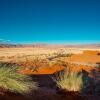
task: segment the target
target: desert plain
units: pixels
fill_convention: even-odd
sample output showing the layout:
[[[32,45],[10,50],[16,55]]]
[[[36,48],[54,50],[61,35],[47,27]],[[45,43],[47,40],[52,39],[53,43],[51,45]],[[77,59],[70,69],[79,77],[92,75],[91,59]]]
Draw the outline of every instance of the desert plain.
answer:
[[[95,47],[91,48],[87,47],[81,48],[83,47],[50,47],[50,49],[48,45],[48,47],[1,47],[0,50],[0,63],[5,65],[5,64],[9,66],[10,68],[10,64],[15,64],[20,67],[20,70],[17,72],[23,75],[27,75],[31,77],[33,81],[37,82],[38,86],[38,89],[34,91],[34,90],[30,92],[30,94],[23,95],[14,93],[14,95],[12,91],[11,94],[8,89],[7,92],[3,91],[0,92],[1,98],[1,100],[18,100],[16,99],[23,100],[69,100],[80,100],[81,97],[81,100],[100,100],[100,47],[96,48]],[[67,87],[69,89],[66,89],[67,83],[66,82],[66,86],[63,81],[59,88],[57,81],[58,82],[60,80],[58,80],[53,79],[56,77],[60,77],[58,76],[63,75],[59,73],[69,73],[69,76],[71,72],[72,73],[82,74],[82,79],[86,80],[86,82],[87,83],[81,84],[86,85],[85,88],[80,91],[79,90],[75,90],[78,84],[76,79],[73,84],[75,85],[74,88],[71,88]],[[73,81],[75,79],[73,78],[69,81]],[[64,88],[62,85],[63,83],[65,86]]]

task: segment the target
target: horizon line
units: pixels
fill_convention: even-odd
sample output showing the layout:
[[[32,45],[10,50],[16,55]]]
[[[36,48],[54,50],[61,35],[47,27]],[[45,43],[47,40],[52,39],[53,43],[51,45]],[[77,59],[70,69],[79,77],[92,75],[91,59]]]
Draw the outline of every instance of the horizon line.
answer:
[[[41,44],[54,45],[86,45],[89,44],[87,45],[92,44],[100,44],[100,41],[98,40],[61,40],[57,41],[59,40],[52,41],[48,40],[50,41],[14,41],[8,40],[0,39],[0,44],[14,44],[18,45],[16,44],[22,45],[20,44],[24,45],[28,45],[31,44],[29,45],[34,44]]]

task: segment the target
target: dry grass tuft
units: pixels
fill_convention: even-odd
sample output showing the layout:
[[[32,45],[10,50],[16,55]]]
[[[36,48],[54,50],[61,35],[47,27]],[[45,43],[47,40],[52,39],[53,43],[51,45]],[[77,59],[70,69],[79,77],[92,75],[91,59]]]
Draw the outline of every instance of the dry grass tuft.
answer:
[[[74,73],[76,72],[71,72],[70,68],[67,66],[66,70],[64,72],[60,72],[57,76],[57,78],[53,80],[57,83],[57,86],[61,89],[63,89],[67,91],[72,91],[77,92],[75,91],[80,92],[83,88],[84,82],[83,84],[82,74]]]
[[[65,89],[68,91],[79,91],[77,92],[81,91],[82,87],[83,87],[83,83],[82,76],[75,73],[72,73],[68,75],[66,74],[65,73],[63,77],[61,74],[57,80],[57,84],[60,88]]]

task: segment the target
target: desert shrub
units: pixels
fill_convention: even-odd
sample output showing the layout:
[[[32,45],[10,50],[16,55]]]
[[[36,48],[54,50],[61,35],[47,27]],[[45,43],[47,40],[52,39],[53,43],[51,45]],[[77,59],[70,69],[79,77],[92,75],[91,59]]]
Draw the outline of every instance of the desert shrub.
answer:
[[[28,75],[23,75],[19,73],[18,72],[19,67],[14,65],[15,66],[9,66],[11,67],[6,66],[9,64],[0,64],[0,87],[12,92],[24,94],[29,93],[31,90],[36,89],[37,89],[37,83],[33,82],[31,78],[32,77],[26,76]]]
[[[68,53],[56,52],[58,53],[53,53],[55,54],[47,58],[48,60],[52,60],[56,58],[65,57],[70,57],[74,54]]]
[[[63,73],[64,74],[60,73],[57,77],[58,78],[54,80],[56,81],[58,87],[61,89],[63,89],[67,91],[76,91],[80,92],[82,90],[83,86],[83,84],[82,75],[77,73],[65,73],[67,72]]]
[[[95,63],[98,65],[96,66],[100,68],[100,62]]]
[[[0,60],[2,60],[6,57],[4,56],[2,56],[1,55]]]
[[[23,66],[23,69],[27,69],[33,71],[31,72],[36,72],[34,71],[38,72],[38,69],[41,67],[43,67],[47,65],[47,61],[44,59],[42,59],[38,56],[36,56],[32,59],[25,58],[27,59],[20,65]]]

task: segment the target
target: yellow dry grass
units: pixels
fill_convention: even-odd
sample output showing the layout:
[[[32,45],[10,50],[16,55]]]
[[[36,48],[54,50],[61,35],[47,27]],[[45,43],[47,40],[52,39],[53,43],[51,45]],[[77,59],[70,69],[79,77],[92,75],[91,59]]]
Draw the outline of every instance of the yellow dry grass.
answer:
[[[33,57],[38,56],[42,58],[45,58],[55,55],[55,54],[63,52],[65,54],[74,53],[72,54],[82,53],[82,50],[78,49],[63,48],[40,48],[26,47],[22,47],[18,48],[0,48],[0,61],[8,61],[6,62],[11,61],[22,61],[26,59],[26,57],[32,59],[30,58],[35,58]]]

